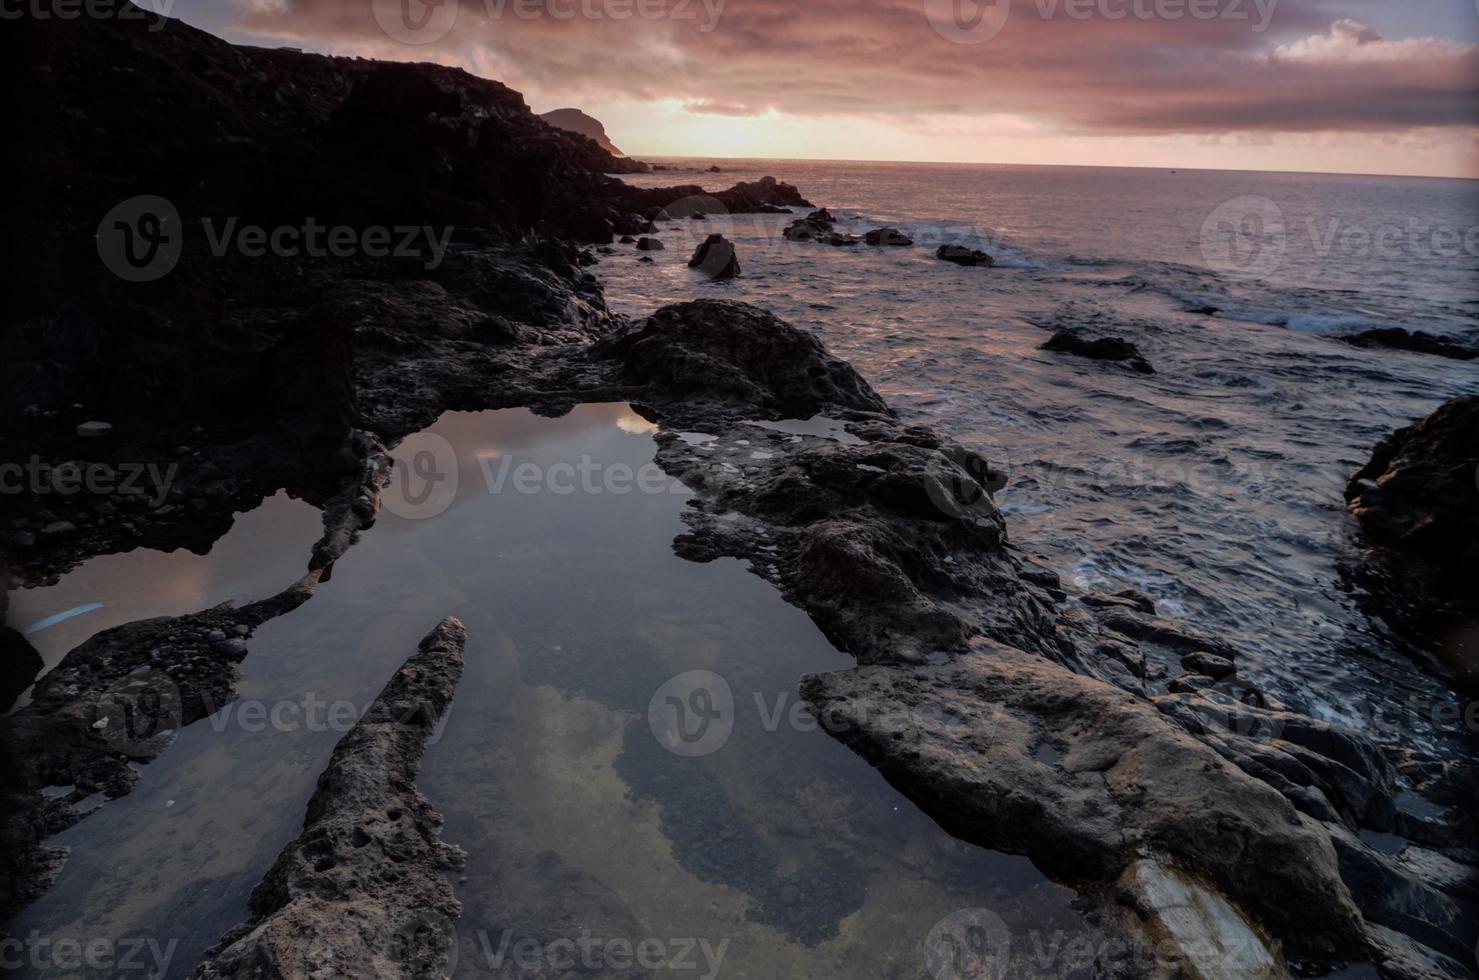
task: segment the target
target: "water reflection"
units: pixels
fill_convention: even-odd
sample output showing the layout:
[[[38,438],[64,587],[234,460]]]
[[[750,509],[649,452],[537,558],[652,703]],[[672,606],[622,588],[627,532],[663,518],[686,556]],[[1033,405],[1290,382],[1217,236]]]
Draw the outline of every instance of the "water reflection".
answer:
[[[452,448],[428,473],[457,490],[443,510],[399,515],[390,507],[309,603],[258,631],[236,705],[183,731],[176,745],[143,771],[137,791],[55,839],[74,851],[58,885],[11,926],[13,933],[178,940],[169,975],[182,977],[221,933],[244,918],[247,893],[301,825],[303,807],[343,728],[332,723],[336,703],[362,709],[440,616],[457,615],[470,631],[466,670],[449,716],[427,757],[419,783],[447,818],[444,838],[468,850],[455,977],[521,976],[515,948],[556,976],[565,942],[661,954],[664,974],[717,976],[914,977],[924,975],[924,943],[937,922],[960,909],[989,908],[1021,935],[1085,934],[1066,889],[1047,883],[1026,861],[964,845],[939,830],[860,759],[810,723],[795,694],[801,673],[849,666],[805,616],[735,561],[688,564],[670,550],[687,494],[679,485],[616,480],[611,471],[639,473],[652,461],[651,425],[623,405],[600,405],[548,420],[523,411],[446,415],[428,433]],[[670,681],[703,670],[709,695],[727,690],[730,715],[698,754],[676,755],[656,737],[669,692],[686,704],[696,689]],[[534,475],[490,487],[489,458]],[[1024,961],[1015,976],[1068,976],[1061,962],[1043,969]],[[575,473],[575,492],[550,475],[559,466]],[[420,449],[410,440],[396,452],[405,463]]]
[[[245,602],[269,596],[289,586],[306,572],[311,548],[322,532],[321,511],[280,491],[256,507],[237,516],[231,530],[203,556],[182,549],[166,552],[142,548],[91,558],[47,587],[18,590],[12,594],[9,621],[41,653],[46,671],[55,666],[65,654],[98,632],[122,624],[159,616],[173,616],[199,611],[226,601]]]

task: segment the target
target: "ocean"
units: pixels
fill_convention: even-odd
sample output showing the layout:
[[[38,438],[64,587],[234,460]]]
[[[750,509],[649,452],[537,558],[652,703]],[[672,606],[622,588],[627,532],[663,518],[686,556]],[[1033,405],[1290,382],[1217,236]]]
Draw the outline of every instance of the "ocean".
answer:
[[[666,304],[706,296],[754,303],[815,334],[859,369],[904,416],[935,424],[1009,468],[1010,482],[996,500],[1007,513],[1012,543],[1082,589],[1142,588],[1164,613],[1227,637],[1243,651],[1240,674],[1278,703],[1397,744],[1448,743],[1412,706],[1455,698],[1425,656],[1361,610],[1350,572],[1363,546],[1341,495],[1348,477],[1388,432],[1424,416],[1453,395],[1479,390],[1477,363],[1341,343],[1338,335],[1394,325],[1473,342],[1479,324],[1479,183],[1459,180],[1270,173],[793,161],[678,160],[666,171],[622,178],[645,187],[694,183],[714,191],[768,174],[796,185],[814,205],[830,209],[848,233],[891,224],[915,238],[912,248],[842,247],[785,241],[779,233],[794,215],[722,215],[660,224],[666,251],[642,254],[620,244],[595,267],[615,311],[638,318]],[[1061,327],[1126,338],[1155,366],[1155,375],[1037,349]],[[729,283],[711,283],[685,265],[694,245],[715,230],[735,241],[744,274]],[[985,250],[997,259],[994,268],[961,268],[934,258],[934,247],[947,241]]]

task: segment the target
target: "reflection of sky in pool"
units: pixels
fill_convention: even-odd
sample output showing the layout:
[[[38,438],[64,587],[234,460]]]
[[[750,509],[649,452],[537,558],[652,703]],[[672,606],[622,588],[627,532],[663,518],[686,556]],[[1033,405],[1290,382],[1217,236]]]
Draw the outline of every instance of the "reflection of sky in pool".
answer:
[[[307,604],[260,629],[245,664],[240,703],[184,730],[173,748],[142,771],[138,789],[54,840],[75,849],[58,885],[12,924],[13,929],[74,936],[149,936],[180,940],[169,974],[182,977],[222,932],[243,919],[247,893],[301,826],[304,805],[341,731],[304,705],[348,703],[362,709],[440,616],[457,615],[469,629],[466,670],[445,725],[429,751],[418,785],[447,818],[444,839],[468,850],[455,977],[511,976],[501,944],[581,937],[660,941],[691,940],[703,974],[699,940],[724,951],[719,977],[916,977],[924,975],[923,944],[935,922],[961,909],[988,907],[1021,932],[1086,929],[1068,906],[1071,892],[1046,882],[1026,861],[962,844],[938,829],[859,758],[811,723],[796,693],[801,673],[850,667],[807,618],[736,561],[688,564],[670,550],[687,494],[594,476],[587,490],[563,494],[536,480],[490,493],[488,458],[548,471],[559,463],[640,469],[652,461],[651,426],[622,406],[601,404],[552,421],[521,411],[446,415],[431,429],[456,451],[456,495],[432,516],[409,520],[388,509]],[[655,738],[666,695],[705,711],[730,708],[697,754],[674,754]],[[247,705],[277,706],[284,725],[248,724]],[[702,670],[704,697],[679,676]]]

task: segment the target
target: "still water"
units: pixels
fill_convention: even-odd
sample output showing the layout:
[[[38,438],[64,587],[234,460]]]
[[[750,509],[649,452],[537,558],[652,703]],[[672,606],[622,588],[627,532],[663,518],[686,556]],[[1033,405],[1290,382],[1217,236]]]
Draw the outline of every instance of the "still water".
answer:
[[[938,922],[966,910],[987,909],[1013,930],[1015,976],[1077,976],[1098,935],[1071,907],[1072,891],[1044,880],[1027,861],[963,844],[941,831],[854,754],[817,727],[796,699],[802,673],[850,667],[809,620],[735,560],[689,564],[670,551],[689,492],[655,471],[651,424],[623,404],[583,406],[556,420],[520,411],[449,414],[396,450],[402,479],[387,495],[385,513],[308,603],[257,632],[236,703],[182,731],[175,745],[142,771],[138,788],[53,840],[74,850],[58,884],[10,926],[11,934],[149,941],[170,955],[166,976],[184,976],[220,934],[244,918],[249,891],[301,825],[304,807],[337,739],[439,618],[455,614],[469,630],[465,672],[451,710],[429,749],[418,785],[446,816],[444,838],[470,855],[456,888],[463,905],[453,977],[559,975],[572,950],[597,949],[611,974],[641,975],[643,961],[667,977],[926,977],[925,948]],[[86,975],[89,971],[32,969],[41,976]]]

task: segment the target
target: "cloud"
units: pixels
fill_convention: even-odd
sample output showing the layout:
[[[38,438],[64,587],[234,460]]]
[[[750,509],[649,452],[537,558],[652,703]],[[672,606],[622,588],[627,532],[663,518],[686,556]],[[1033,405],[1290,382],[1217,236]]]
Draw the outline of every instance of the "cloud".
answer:
[[[743,117],[760,115],[767,111],[767,107],[715,102],[707,100],[689,102],[684,105],[686,111],[695,113]]]
[[[1479,45],[1435,38],[1389,39],[1352,18],[1331,19],[1332,0],[1102,0],[1090,17],[1075,16],[1083,0],[1010,0],[1010,16],[998,34],[979,44],[954,43],[927,16],[968,0],[486,0],[460,0],[454,25],[433,45],[396,45],[379,26],[371,0],[250,0],[236,27],[238,34],[400,60],[436,60],[494,76],[542,101],[577,104],[673,99],[693,113],[747,117],[762,113],[977,117],[1012,116],[1057,134],[1400,133],[1434,127],[1472,128],[1479,115]],[[1142,16],[1135,11],[1181,10],[1181,16]],[[417,3],[421,0],[372,0],[376,4]]]

